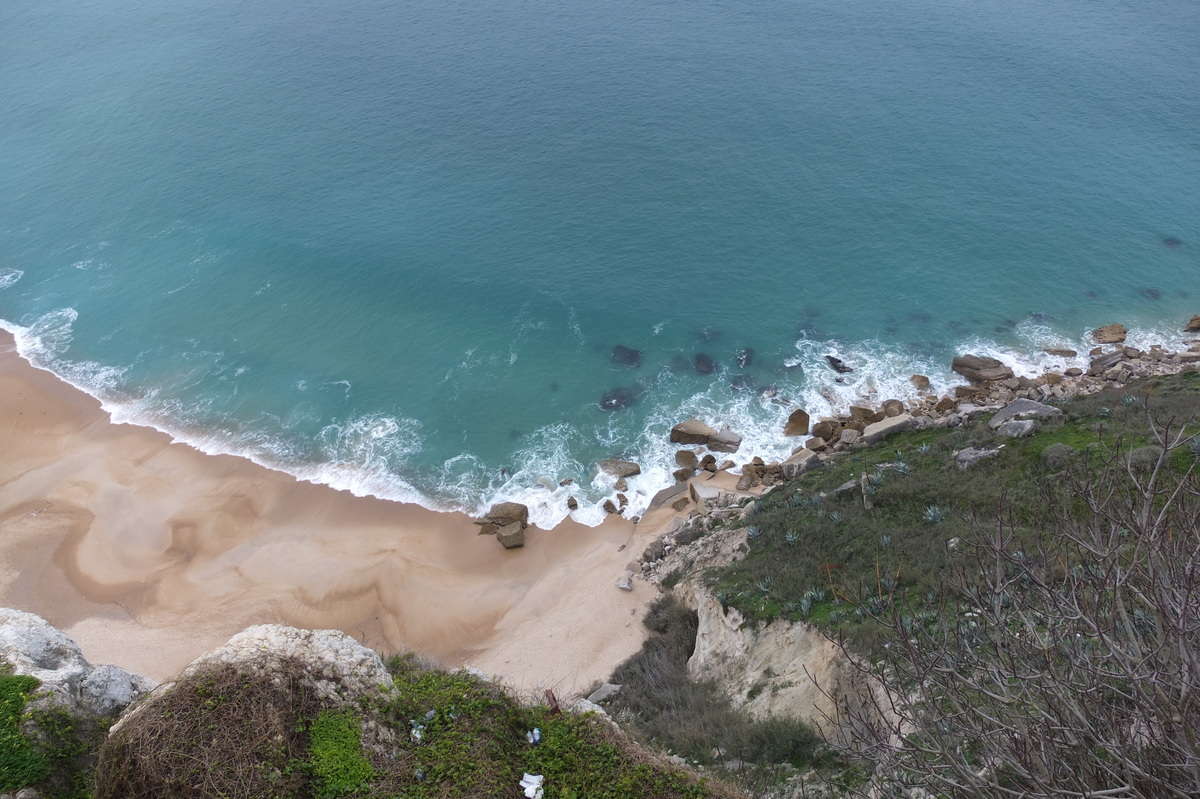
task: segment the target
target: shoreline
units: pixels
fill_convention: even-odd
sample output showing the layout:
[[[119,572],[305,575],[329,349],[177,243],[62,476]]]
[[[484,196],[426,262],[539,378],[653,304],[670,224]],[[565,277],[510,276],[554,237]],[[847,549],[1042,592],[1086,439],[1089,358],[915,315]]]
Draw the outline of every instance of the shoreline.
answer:
[[[175,416],[173,411],[143,405],[143,394],[121,389],[123,367],[63,359],[57,340],[69,334],[76,312],[67,308],[44,315],[27,327],[0,319],[0,327],[15,335],[19,353],[28,361],[99,400],[112,421],[151,428],[209,455],[231,454],[308,482],[327,485],[355,494],[417,505],[440,513],[460,511],[476,516],[498,502],[519,502],[529,507],[531,522],[550,530],[569,518],[592,527],[605,520],[604,502],[619,500],[613,482],[595,474],[594,461],[614,456],[639,462],[644,474],[629,482],[629,518],[646,509],[656,489],[671,484],[674,456],[665,439],[669,426],[693,414],[719,425],[729,425],[745,437],[745,449],[770,461],[787,459],[792,445],[778,434],[789,412],[799,407],[818,417],[845,414],[850,406],[877,406],[888,396],[908,403],[928,395],[908,382],[913,371],[930,376],[933,392],[950,393],[961,379],[948,368],[951,357],[965,350],[1001,360],[1018,375],[1033,379],[1049,371],[1088,366],[1089,332],[1059,332],[1032,321],[1015,325],[1021,341],[1004,343],[969,335],[938,356],[905,351],[875,339],[852,342],[797,339],[793,357],[784,359],[785,369],[802,367],[798,383],[788,378],[750,390],[732,370],[716,375],[706,389],[670,406],[655,406],[644,426],[596,435],[608,444],[585,455],[574,452],[556,431],[534,448],[514,453],[517,461],[495,464],[500,483],[489,477],[485,486],[454,483],[445,493],[438,485],[422,487],[376,462],[373,440],[378,432],[386,455],[391,439],[374,427],[361,431],[355,425],[373,416],[351,417],[344,423],[367,438],[367,450],[349,455],[293,460],[286,454],[293,445],[305,451],[312,437],[296,442],[264,429],[260,440],[250,429],[198,426]],[[1177,346],[1177,327],[1160,322],[1130,331],[1130,338],[1143,347],[1155,345]],[[829,358],[855,366],[850,375],[830,369]],[[1079,357],[1067,360],[1048,352],[1079,349]],[[593,433],[586,420],[579,429]],[[377,424],[396,420],[384,415]]]
[[[549,531],[529,528],[527,548],[506,552],[461,513],[443,513],[308,483],[236,456],[205,454],[154,429],[111,421],[96,399],[18,356],[12,335],[0,333],[0,510],[0,604],[39,614],[77,641],[93,663],[111,663],[160,681],[250,624],[275,622],[303,627],[341,629],[380,651],[416,650],[449,666],[466,665],[496,675],[521,691],[551,686],[564,695],[605,677],[644,640],[639,616],[657,591],[642,581],[629,593],[613,587],[631,552],[656,527],[614,518],[595,528],[568,521]]]
[[[340,629],[381,652],[417,651],[450,666],[474,667],[524,692],[550,687],[564,697],[584,690],[637,650],[645,636],[639,620],[658,591],[654,579],[633,579],[629,592],[616,589],[617,579],[628,570],[642,578],[639,555],[647,543],[669,537],[673,519],[704,510],[686,502],[683,484],[659,492],[657,501],[636,523],[614,512],[595,528],[567,519],[550,530],[527,528],[527,547],[506,551],[463,513],[437,511],[311,483],[233,455],[207,454],[156,429],[113,421],[97,399],[19,356],[12,335],[0,331],[0,439],[7,455],[0,467],[0,604],[39,614],[77,641],[92,662],[113,664],[161,680],[253,623]],[[1181,333],[1179,353],[1141,352],[1118,342],[1103,349],[1119,374],[1022,377],[942,394],[923,390],[921,399],[873,401],[880,420],[889,401],[922,425],[944,424],[1032,392],[1044,399],[1097,389],[1107,382],[1200,363],[1194,340]],[[758,493],[780,480],[777,462],[734,485],[734,473],[758,454],[745,447],[725,468],[699,472],[691,482],[712,482],[708,495]],[[803,470],[865,443],[853,434],[872,422],[851,415],[812,418],[836,423],[839,439],[814,447],[809,435],[791,437]]]

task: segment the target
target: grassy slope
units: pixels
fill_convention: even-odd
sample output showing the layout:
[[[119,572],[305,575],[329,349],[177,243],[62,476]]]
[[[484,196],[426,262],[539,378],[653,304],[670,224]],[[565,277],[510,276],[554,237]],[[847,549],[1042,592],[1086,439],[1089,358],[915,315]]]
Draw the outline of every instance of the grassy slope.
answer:
[[[956,554],[948,544],[954,538],[969,540],[973,521],[987,526],[1000,513],[1010,514],[1021,530],[1048,525],[1046,494],[1065,491],[1064,468],[1085,458],[1099,459],[1106,446],[1129,452],[1150,445],[1146,405],[1157,420],[1189,420],[1200,408],[1200,371],[1150,379],[1063,404],[1063,416],[1041,422],[1038,434],[1022,439],[1002,439],[986,426],[986,416],[957,429],[931,429],[898,434],[877,445],[837,458],[826,468],[812,472],[758,501],[749,522],[752,527],[747,558],[706,575],[717,597],[752,620],[806,619],[867,645],[875,635],[869,615],[891,591],[935,607]],[[1000,454],[962,472],[955,467],[952,453],[965,447],[1005,445]],[[864,507],[862,491],[857,487],[839,494],[834,489],[865,474],[873,484],[872,509]],[[1181,450],[1179,460],[1195,457]]]

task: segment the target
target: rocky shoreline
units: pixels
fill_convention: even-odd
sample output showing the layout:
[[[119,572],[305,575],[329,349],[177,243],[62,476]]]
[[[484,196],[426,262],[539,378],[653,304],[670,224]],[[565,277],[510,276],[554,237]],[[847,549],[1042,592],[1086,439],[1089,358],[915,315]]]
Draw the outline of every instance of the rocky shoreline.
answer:
[[[980,414],[995,412],[1021,399],[1041,403],[1067,400],[1140,378],[1200,368],[1200,339],[1185,339],[1181,349],[1171,351],[1157,344],[1145,350],[1126,345],[1127,329],[1121,324],[1108,324],[1090,332],[1096,346],[1088,352],[1088,368],[1064,365],[1080,356],[1074,349],[1045,349],[1046,354],[1062,358],[1064,366],[1032,378],[1017,375],[998,359],[967,353],[953,359],[951,369],[966,381],[944,395],[931,391],[929,377],[914,373],[910,379],[917,393],[915,397],[860,401],[843,413],[813,418],[804,408],[794,407],[780,435],[802,441],[786,459],[767,462],[757,455],[737,461],[729,457],[741,449],[742,437],[727,426],[718,429],[694,417],[671,427],[670,442],[681,446],[675,453],[675,484],[656,493],[647,512],[667,504],[679,514],[692,505],[702,512],[706,505],[722,506],[782,484],[844,452],[871,446],[895,432],[932,427],[955,427]],[[507,502],[496,505],[477,521],[481,534],[494,533],[505,549],[523,547],[529,509],[518,503]],[[624,515],[628,506],[627,479],[641,473],[639,464],[611,457],[597,464],[598,471],[615,477],[615,501],[607,500],[603,506],[609,514]],[[1015,419],[997,431],[1002,435],[1021,436],[1034,432],[1030,422]],[[710,482],[722,472],[736,476],[736,484],[718,488]],[[1200,333],[1199,314],[1186,323],[1183,333]],[[851,369],[834,358],[829,367],[840,375]],[[573,497],[568,500],[568,509],[575,510]],[[780,404],[795,404],[779,397]]]

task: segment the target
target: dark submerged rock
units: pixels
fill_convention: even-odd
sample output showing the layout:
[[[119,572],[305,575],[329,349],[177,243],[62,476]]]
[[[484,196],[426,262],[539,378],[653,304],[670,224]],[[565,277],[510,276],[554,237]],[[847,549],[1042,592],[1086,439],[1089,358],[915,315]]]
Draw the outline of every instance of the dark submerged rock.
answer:
[[[697,353],[694,359],[694,366],[697,373],[704,375],[712,374],[716,368],[716,363],[710,356],[704,353]]]
[[[756,387],[754,379],[750,375],[744,374],[733,377],[730,383],[730,388],[735,391],[754,391]]]
[[[611,356],[611,363],[632,367],[636,367],[641,363],[642,357],[642,351],[621,345],[617,345],[614,349]]]
[[[755,351],[749,347],[745,347],[738,351],[736,355],[736,361],[740,369],[741,368],[747,368],[751,366],[754,359]]]
[[[633,390],[625,387],[618,387],[609,390],[604,393],[599,403],[599,407],[603,410],[610,411],[615,411],[622,410],[631,406],[636,400],[636,395]]]
[[[826,355],[825,358],[828,363],[834,370],[840,374],[852,373],[854,369],[846,365],[841,359],[831,355]]]

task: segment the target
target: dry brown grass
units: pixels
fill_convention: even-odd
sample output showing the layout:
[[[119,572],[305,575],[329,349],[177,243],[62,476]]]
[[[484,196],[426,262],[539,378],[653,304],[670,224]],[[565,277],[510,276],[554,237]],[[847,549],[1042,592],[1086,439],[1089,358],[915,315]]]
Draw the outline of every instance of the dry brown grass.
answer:
[[[267,673],[253,673],[225,664],[175,682],[166,694],[156,698],[121,724],[102,747],[94,777],[96,799],[203,799],[207,797],[304,797],[308,780],[304,766],[308,745],[307,722],[326,707],[308,684],[303,667],[297,662],[285,661]]]

